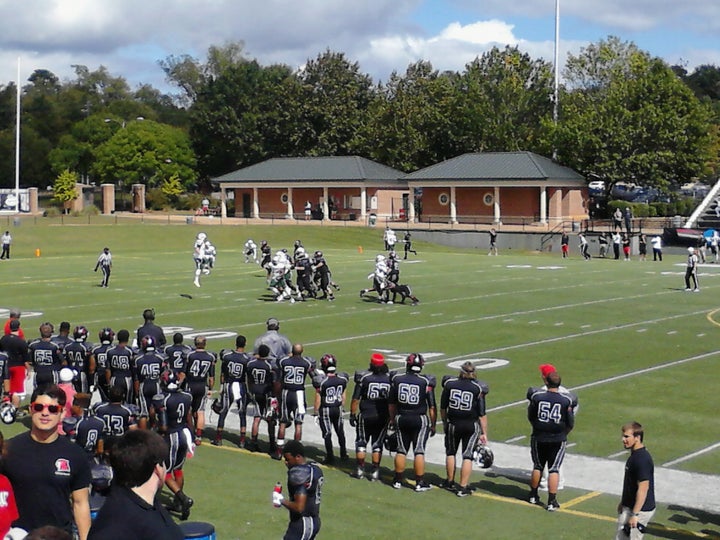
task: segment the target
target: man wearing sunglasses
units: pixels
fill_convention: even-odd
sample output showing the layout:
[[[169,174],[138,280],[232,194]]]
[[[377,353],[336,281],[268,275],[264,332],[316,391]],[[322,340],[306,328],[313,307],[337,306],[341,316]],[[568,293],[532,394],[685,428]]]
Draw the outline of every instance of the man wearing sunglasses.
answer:
[[[58,429],[66,399],[65,393],[58,386],[53,385],[33,391],[30,404],[31,430],[8,440],[7,456],[3,461],[2,466],[14,489],[20,517],[12,525],[29,531],[45,525],[53,525],[72,533],[75,524],[80,540],[86,540],[90,525],[89,488],[91,480],[90,464],[82,449],[67,438],[59,436]]]

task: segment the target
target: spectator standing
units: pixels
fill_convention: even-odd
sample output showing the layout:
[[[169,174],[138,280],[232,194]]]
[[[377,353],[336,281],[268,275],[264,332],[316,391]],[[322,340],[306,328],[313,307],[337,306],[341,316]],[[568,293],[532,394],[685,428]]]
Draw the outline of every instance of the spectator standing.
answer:
[[[624,233],[622,237],[622,243],[624,258],[625,261],[630,261],[630,253],[631,247],[630,238],[629,234],[625,233]]]
[[[620,255],[620,250],[622,242],[622,235],[616,230],[612,235],[614,259],[619,261]]]
[[[497,256],[498,252],[496,244],[497,240],[497,232],[495,228],[491,228],[489,232],[489,245],[490,247],[488,255],[492,255]]]
[[[631,234],[632,217],[633,218],[631,207],[627,206],[624,211],[624,219],[626,231],[628,238]]]
[[[562,258],[568,258],[569,256],[569,237],[566,231],[564,230],[563,230],[561,238],[561,246]]]
[[[10,529],[12,524],[19,516],[13,489],[8,478],[4,475],[0,474],[0,500],[4,503],[0,505],[0,537],[4,538]],[[2,433],[0,433],[0,455],[2,454],[4,445],[4,439]]]
[[[2,465],[14,488],[20,517],[12,525],[29,531],[41,526],[54,525],[72,534],[74,523],[80,540],[86,540],[90,526],[89,488],[91,481],[90,465],[84,450],[67,438],[59,436],[58,429],[65,403],[65,393],[55,385],[33,392],[30,408],[32,417],[31,429],[9,440],[7,452]]]
[[[20,323],[21,311],[16,308],[11,308],[9,311],[9,317],[6,321],[4,327],[4,335],[8,335],[11,333],[10,324],[14,319],[18,321],[19,326]],[[18,335],[23,339],[26,339],[23,330],[18,326]]]
[[[25,383],[30,365],[30,356],[27,342],[20,335],[20,323],[19,319],[12,319],[9,324],[10,334],[3,336],[0,340],[0,349],[8,355],[8,369],[10,380],[10,388],[11,402],[15,407],[19,407],[21,399],[25,397]]]
[[[307,221],[311,220],[312,212],[312,204],[308,199],[305,204],[304,209],[305,220]]]
[[[614,232],[622,229],[622,226],[623,214],[620,208],[616,208],[615,212],[613,214],[613,228]]]
[[[580,232],[578,236],[580,244],[579,245],[581,254],[585,260],[589,260],[591,257],[589,253],[589,245],[586,237],[584,233]]]
[[[602,232],[598,237],[599,247],[599,257],[606,258],[608,251],[608,240],[607,233]]]
[[[12,237],[9,231],[5,231],[5,232],[0,239],[0,243],[2,244],[2,251],[0,255],[0,259],[10,259],[10,249],[12,242]]]
[[[698,258],[693,247],[688,247],[688,255],[687,259],[685,277],[684,276],[686,286],[685,291],[700,292],[697,272]],[[691,280],[693,285],[691,288]]]
[[[638,237],[639,247],[639,257],[640,261],[645,261],[647,253],[647,239],[645,233],[640,233]]]
[[[137,344],[139,347],[142,342],[143,337],[148,336],[152,337],[154,341],[156,349],[159,350],[165,346],[167,342],[163,329],[154,323],[155,317],[155,310],[152,308],[148,308],[143,311],[144,324],[137,329]]]
[[[168,453],[167,445],[161,436],[152,431],[141,430],[129,433],[120,438],[110,458],[110,462],[113,469],[113,484],[109,495],[92,525],[88,538],[100,540],[123,540],[131,538],[137,540],[181,540],[185,538],[181,529],[173,520],[168,512],[159,502],[156,495],[161,491],[167,471],[165,460]]]
[[[622,440],[624,448],[631,452],[626,462],[621,501],[618,505],[618,514],[616,540],[624,540],[629,539],[638,540],[642,539],[645,528],[655,512],[654,477],[654,464],[651,456],[644,444],[644,430],[642,425],[636,422],[631,422],[622,426]]]
[[[658,234],[651,239],[651,243],[653,251],[653,261],[658,261],[662,262],[662,239]]]

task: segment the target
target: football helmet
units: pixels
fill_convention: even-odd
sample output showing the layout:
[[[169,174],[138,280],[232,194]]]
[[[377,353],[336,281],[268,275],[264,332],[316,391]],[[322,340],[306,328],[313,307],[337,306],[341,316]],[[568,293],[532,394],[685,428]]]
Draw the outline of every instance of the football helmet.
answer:
[[[411,353],[406,360],[406,365],[407,371],[420,372],[424,365],[424,357],[419,353]]]
[[[295,253],[295,254],[298,259],[305,258],[307,255],[305,249],[302,247],[298,247]]]
[[[314,252],[314,256],[317,258],[322,258],[323,256],[323,252],[319,250],[318,250]]]
[[[83,326],[76,326],[73,333],[73,336],[76,341],[84,342],[87,340],[88,332],[87,328]]]
[[[148,351],[148,350],[152,351],[155,350],[155,339],[151,336],[147,335],[142,338],[141,343],[141,347],[143,351]]]
[[[398,256],[397,255],[395,251],[393,250],[389,252],[389,258],[394,259]]]
[[[179,385],[178,377],[176,373],[171,370],[167,369],[161,375],[161,383],[164,388],[169,391],[174,391],[178,389]]]
[[[15,406],[9,401],[4,401],[0,406],[0,420],[5,424],[11,424],[15,422],[17,414],[17,410]]]
[[[113,478],[113,470],[109,465],[103,464],[96,464],[91,467],[91,483],[93,490],[101,493],[109,489]]]
[[[211,408],[216,414],[220,415],[223,411],[223,402],[222,398],[215,398],[211,404]]]
[[[102,329],[99,333],[99,339],[101,343],[106,344],[112,343],[114,339],[115,335],[114,331],[111,328],[107,327]]]
[[[266,240],[262,240],[261,242],[261,246],[263,247],[268,245]]]
[[[487,468],[491,467],[494,461],[494,455],[491,449],[487,446],[480,444],[476,446],[473,452],[473,461],[476,466],[480,468]]]
[[[300,240],[296,240],[294,243],[294,248],[297,248],[295,249],[302,247],[302,242]]]
[[[337,367],[337,361],[335,357],[331,354],[326,354],[321,357],[321,367],[323,371],[328,372],[335,372]]]
[[[204,242],[207,238],[207,237],[206,233],[202,232],[201,232],[197,234],[197,240],[200,242]]]
[[[375,262],[378,263],[385,261],[385,256],[381,254],[378,254],[375,259]]]
[[[384,441],[384,445],[387,451],[392,453],[397,452],[398,444],[398,433],[395,431],[391,431],[387,430]]]

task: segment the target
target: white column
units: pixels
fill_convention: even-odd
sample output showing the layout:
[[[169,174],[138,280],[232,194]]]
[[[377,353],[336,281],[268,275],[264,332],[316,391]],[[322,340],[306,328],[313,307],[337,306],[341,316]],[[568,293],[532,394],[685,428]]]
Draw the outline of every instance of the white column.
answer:
[[[259,205],[258,194],[258,190],[255,186],[253,189],[253,218],[259,219],[260,215]]]
[[[450,223],[457,223],[456,195],[456,190],[455,186],[450,186]]]
[[[494,186],[494,194],[493,198],[494,202],[494,224],[501,224],[501,218],[500,195],[500,190],[498,186]]]
[[[360,193],[361,202],[360,215],[361,220],[364,221],[367,214],[367,191],[365,186],[362,185]]]
[[[287,209],[286,219],[293,219],[294,217],[293,202],[293,189],[292,187],[288,187],[288,193],[287,191],[288,196]]]
[[[323,221],[329,221],[330,219],[329,213],[328,198],[328,189],[327,187],[323,187],[323,202],[322,206],[323,214]]]
[[[547,195],[546,186],[542,185],[540,192],[540,224],[547,224]]]
[[[410,187],[410,193],[408,199],[408,223],[415,223],[416,218],[415,213],[415,206],[414,189]]]

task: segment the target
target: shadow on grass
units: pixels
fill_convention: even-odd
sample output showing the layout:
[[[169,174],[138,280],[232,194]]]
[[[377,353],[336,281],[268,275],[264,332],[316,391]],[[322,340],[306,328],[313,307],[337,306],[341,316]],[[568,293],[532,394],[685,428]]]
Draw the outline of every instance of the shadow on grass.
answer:
[[[688,508],[676,505],[670,505],[668,509],[675,512],[668,520],[672,522],[683,525],[690,523],[701,524],[707,524],[714,527],[712,529],[704,528],[699,531],[713,538],[720,538],[720,514],[711,513],[703,510]],[[664,527],[651,523],[653,534],[666,538],[675,538],[674,536],[663,536]],[[662,532],[656,533],[655,528],[659,529]]]

